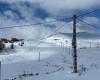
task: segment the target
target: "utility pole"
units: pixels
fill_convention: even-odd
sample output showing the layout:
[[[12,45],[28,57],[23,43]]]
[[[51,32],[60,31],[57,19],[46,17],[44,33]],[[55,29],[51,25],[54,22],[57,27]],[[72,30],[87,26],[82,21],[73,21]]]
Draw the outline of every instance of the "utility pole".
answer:
[[[97,48],[99,48],[99,43],[97,39]]]
[[[66,43],[66,53],[67,51],[67,47],[68,49],[67,44],[67,40],[65,41]]]
[[[90,43],[90,49],[91,47],[91,41]]]
[[[31,50],[31,46],[32,48],[31,44],[31,40],[30,43],[30,52]]]
[[[41,55],[39,51],[39,63],[41,59]]]
[[[73,32],[72,45],[72,49],[73,51],[72,50],[73,62],[73,73],[77,73],[77,46],[76,33],[76,15],[74,15],[73,18]]]

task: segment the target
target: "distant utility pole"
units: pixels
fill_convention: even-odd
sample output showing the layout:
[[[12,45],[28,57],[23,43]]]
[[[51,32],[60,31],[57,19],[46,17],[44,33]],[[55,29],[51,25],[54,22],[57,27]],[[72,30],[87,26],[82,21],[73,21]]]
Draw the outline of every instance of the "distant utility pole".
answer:
[[[39,51],[39,63],[41,59],[41,55]]]
[[[97,48],[99,48],[99,43],[97,39]]]
[[[90,49],[92,46],[91,47],[92,43],[90,42]]]
[[[73,17],[73,33],[72,44],[72,48],[73,52],[72,50],[73,62],[73,72],[76,73],[77,73],[77,46],[76,33],[76,18],[77,18],[75,14]]]
[[[30,49],[29,49],[31,52],[31,46],[32,48],[31,44],[31,40],[30,42]]]

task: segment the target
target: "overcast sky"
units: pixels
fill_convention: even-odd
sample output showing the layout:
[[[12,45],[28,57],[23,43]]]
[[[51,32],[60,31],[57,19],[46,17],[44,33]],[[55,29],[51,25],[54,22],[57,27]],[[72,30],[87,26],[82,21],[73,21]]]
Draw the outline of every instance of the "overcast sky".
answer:
[[[61,30],[60,28],[59,32],[65,32],[67,33],[72,32],[72,20],[67,20],[68,17],[72,17],[74,14],[79,15],[93,10],[98,9],[100,4],[100,0],[0,0],[0,27],[4,27],[16,25],[22,25],[34,23],[50,21],[54,20],[58,21],[53,23],[42,25],[35,25],[28,27],[18,28],[14,28],[10,29],[0,30],[0,36],[3,37],[15,37],[29,38],[27,39],[31,38],[38,39],[42,37],[46,36],[50,34],[54,31],[59,27],[65,24],[65,25]],[[79,21],[78,20],[77,27],[78,25],[77,30],[79,32],[83,31],[90,32],[99,32],[100,14],[99,16],[100,12],[100,11],[93,13],[92,13],[88,15],[81,17],[81,19],[89,23],[89,24],[96,25],[96,27],[92,27],[85,24]]]

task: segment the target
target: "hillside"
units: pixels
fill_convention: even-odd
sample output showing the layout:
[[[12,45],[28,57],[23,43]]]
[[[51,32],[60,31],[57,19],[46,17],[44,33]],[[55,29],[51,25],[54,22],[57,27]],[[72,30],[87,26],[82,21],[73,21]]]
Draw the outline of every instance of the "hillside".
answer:
[[[80,39],[100,39],[100,34],[93,33],[85,32],[77,32],[77,38]],[[72,33],[61,33],[61,32],[55,35],[62,35],[68,37],[72,37]]]
[[[99,53],[100,49],[98,48],[92,48],[78,49],[78,72],[77,74],[73,74],[72,71],[73,71],[72,66],[72,58],[71,49],[67,48],[65,48],[55,45],[57,46],[55,46],[51,44],[50,46],[49,44],[48,47],[46,43],[46,47],[44,45],[43,47],[41,46],[34,47],[33,44],[30,48],[30,42],[29,42],[28,41],[26,46],[26,44],[22,47],[18,48],[17,46],[16,48],[16,52],[12,52],[12,54],[6,55],[2,55],[1,54],[0,59],[2,63],[2,80],[42,80],[65,80],[67,79],[74,80],[72,79],[77,80],[98,80],[96,79],[100,76],[97,74],[100,74],[100,68],[99,70],[100,64],[99,65],[100,60]],[[45,44],[45,42],[41,44],[41,45]],[[39,58],[39,54],[40,52],[40,56]],[[53,46],[51,48],[51,45]],[[29,45],[28,44],[29,43]]]

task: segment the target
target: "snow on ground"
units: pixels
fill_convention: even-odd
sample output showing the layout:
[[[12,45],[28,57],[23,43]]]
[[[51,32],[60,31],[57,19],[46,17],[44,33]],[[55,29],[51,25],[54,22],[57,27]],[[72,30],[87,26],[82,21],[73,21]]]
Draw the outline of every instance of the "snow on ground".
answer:
[[[52,43],[56,45],[57,46],[68,47],[66,48],[71,47],[72,43],[71,45],[72,41],[72,37],[67,35],[58,34],[56,35],[55,35],[44,40],[44,41],[48,43]],[[88,36],[84,35],[85,38],[79,38],[82,37],[80,34],[80,37],[77,37],[77,48],[90,47],[100,47],[100,41],[99,36],[97,39],[93,38],[95,37],[91,35],[93,37],[91,38],[86,38],[88,37],[86,36],[91,37],[87,35],[89,34],[86,35]]]
[[[70,48],[62,47],[62,45],[59,46],[52,43],[42,42],[43,43],[36,47],[34,46],[37,44],[31,44],[34,42],[29,42],[25,43],[25,46],[21,47],[15,46],[17,47],[13,50],[8,51],[8,53],[4,52],[6,54],[4,55],[0,55],[0,59],[2,63],[2,79],[0,80],[98,80],[100,72],[100,48],[92,48],[78,48],[78,74],[76,74],[72,73],[73,69],[72,68],[72,57],[71,50]],[[40,54],[40,62],[39,59],[39,52]],[[86,44],[82,46],[83,47],[86,45]],[[11,54],[8,54],[9,53]]]

